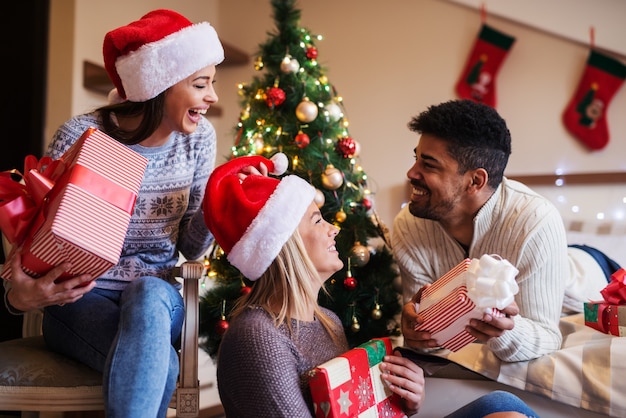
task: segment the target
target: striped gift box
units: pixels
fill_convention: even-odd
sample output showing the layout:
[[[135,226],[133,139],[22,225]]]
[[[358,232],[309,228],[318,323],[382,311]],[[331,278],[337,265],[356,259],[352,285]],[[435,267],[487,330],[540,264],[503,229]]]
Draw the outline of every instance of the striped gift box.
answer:
[[[118,262],[136,199],[147,163],[147,159],[95,128],[90,128],[81,137],[61,158],[63,171],[47,195],[36,225],[31,229],[32,233],[23,243],[22,263],[24,271],[35,277],[45,274],[48,270],[66,260],[72,262],[72,269],[61,278],[87,273],[96,278]],[[2,277],[10,277],[10,262],[6,262]]]
[[[391,353],[392,347],[389,337],[373,339],[315,368],[309,373],[310,377],[309,384],[314,404],[315,416],[321,418],[357,417],[362,418],[389,417],[406,417],[402,411],[399,400],[387,387],[381,376],[379,365],[385,355]]]
[[[472,260],[468,258],[464,260],[424,290],[419,304],[418,313],[423,321],[415,327],[416,330],[429,331],[440,346],[456,352],[476,339],[464,329],[472,318],[481,319],[486,310],[478,308],[468,295],[466,284],[466,274]],[[488,309],[488,313],[498,317],[503,315],[497,308]]]

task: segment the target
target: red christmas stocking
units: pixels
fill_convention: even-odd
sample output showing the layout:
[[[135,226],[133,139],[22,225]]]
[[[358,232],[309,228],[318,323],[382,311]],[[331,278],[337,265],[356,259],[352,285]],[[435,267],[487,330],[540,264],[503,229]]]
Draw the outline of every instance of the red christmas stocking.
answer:
[[[469,99],[486,104],[492,107],[496,107],[496,86],[495,79],[500,67],[507,55],[509,50],[514,42],[515,38],[494,29],[485,24],[483,24],[478,38],[475,43],[462,74],[456,85],[456,92],[460,98]]]
[[[582,78],[573,97],[563,113],[563,122],[568,131],[586,145],[590,150],[600,150],[608,144],[609,138],[609,133],[606,114],[610,101],[626,78],[626,65],[610,57],[595,51],[591,50]]]

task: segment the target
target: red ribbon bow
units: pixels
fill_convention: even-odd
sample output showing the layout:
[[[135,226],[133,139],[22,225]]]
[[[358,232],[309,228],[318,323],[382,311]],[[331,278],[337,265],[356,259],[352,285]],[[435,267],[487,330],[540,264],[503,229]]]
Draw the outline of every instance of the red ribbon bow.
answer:
[[[17,170],[11,170],[0,173],[0,229],[10,243],[19,245],[23,242],[35,220],[43,208],[46,194],[50,191],[55,181],[64,171],[64,163],[60,160],[53,160],[49,157],[44,157],[40,160],[30,154],[24,160],[24,175]]]
[[[611,275],[611,280],[609,284],[600,292],[603,297],[608,304],[615,305],[619,305],[626,304],[626,270],[623,268],[621,268]]]

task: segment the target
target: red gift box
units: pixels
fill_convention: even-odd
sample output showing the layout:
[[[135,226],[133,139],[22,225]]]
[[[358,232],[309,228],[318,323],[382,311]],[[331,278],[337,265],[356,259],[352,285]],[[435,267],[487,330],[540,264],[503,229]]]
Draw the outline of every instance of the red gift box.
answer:
[[[309,383],[314,405],[316,418],[363,417],[406,417],[400,406],[400,399],[388,389],[381,376],[379,365],[384,356],[391,353],[392,347],[390,339],[386,337],[373,339],[349,351],[322,364],[311,371]]]
[[[620,336],[626,336],[626,270],[622,268],[612,274],[610,283],[601,291],[604,301],[584,302],[584,314],[585,324],[590,327],[605,333]]]
[[[27,274],[38,277],[64,261],[71,261],[72,269],[64,274],[64,278],[86,273],[96,278],[118,262],[136,199],[147,163],[147,159],[95,128],[90,128],[67,151],[60,159],[55,161],[45,170],[25,169],[24,180],[26,184],[19,200],[27,196],[29,210],[13,215],[17,218],[28,217],[28,225],[16,235],[22,241],[12,242],[15,251],[21,245],[22,255],[22,267]],[[11,274],[11,253],[0,276],[9,280]]]
[[[424,289],[419,305],[418,312],[422,322],[415,327],[416,330],[429,331],[440,346],[453,351],[457,351],[474,341],[475,337],[468,333],[465,329],[471,319],[481,319],[486,312],[497,317],[504,316],[498,309],[477,307],[475,303],[468,295],[468,290],[466,284],[466,276],[472,262],[469,258],[464,260],[429,286]]]

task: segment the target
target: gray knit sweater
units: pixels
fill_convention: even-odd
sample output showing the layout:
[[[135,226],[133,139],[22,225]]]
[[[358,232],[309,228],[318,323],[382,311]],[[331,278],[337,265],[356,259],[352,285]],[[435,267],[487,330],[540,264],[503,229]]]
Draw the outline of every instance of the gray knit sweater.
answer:
[[[392,247],[401,272],[403,288],[403,297],[406,303],[424,284],[434,282],[465,258],[479,258],[485,254],[497,254],[512,263],[520,271],[516,278],[520,289],[515,299],[520,309],[520,315],[514,317],[515,327],[500,337],[489,340],[488,345],[497,357],[505,361],[521,361],[535,358],[560,348],[562,339],[558,326],[563,302],[565,286],[569,272],[566,236],[562,220],[557,210],[549,201],[522,184],[505,178],[493,195],[480,210],[474,220],[474,235],[467,255],[458,242],[446,233],[438,222],[415,217],[409,212],[407,204],[395,218],[392,235]]]
[[[316,366],[348,350],[348,346],[343,331],[341,331],[339,346],[335,345],[319,321],[301,323],[296,338],[290,337],[285,326],[276,327],[268,313],[261,309],[248,309],[231,323],[221,342],[217,362],[217,375],[219,395],[227,417],[243,418],[248,417],[260,418],[265,417],[310,417],[314,415],[308,380],[307,372]],[[339,318],[330,311],[325,310],[336,322],[342,330]]]

